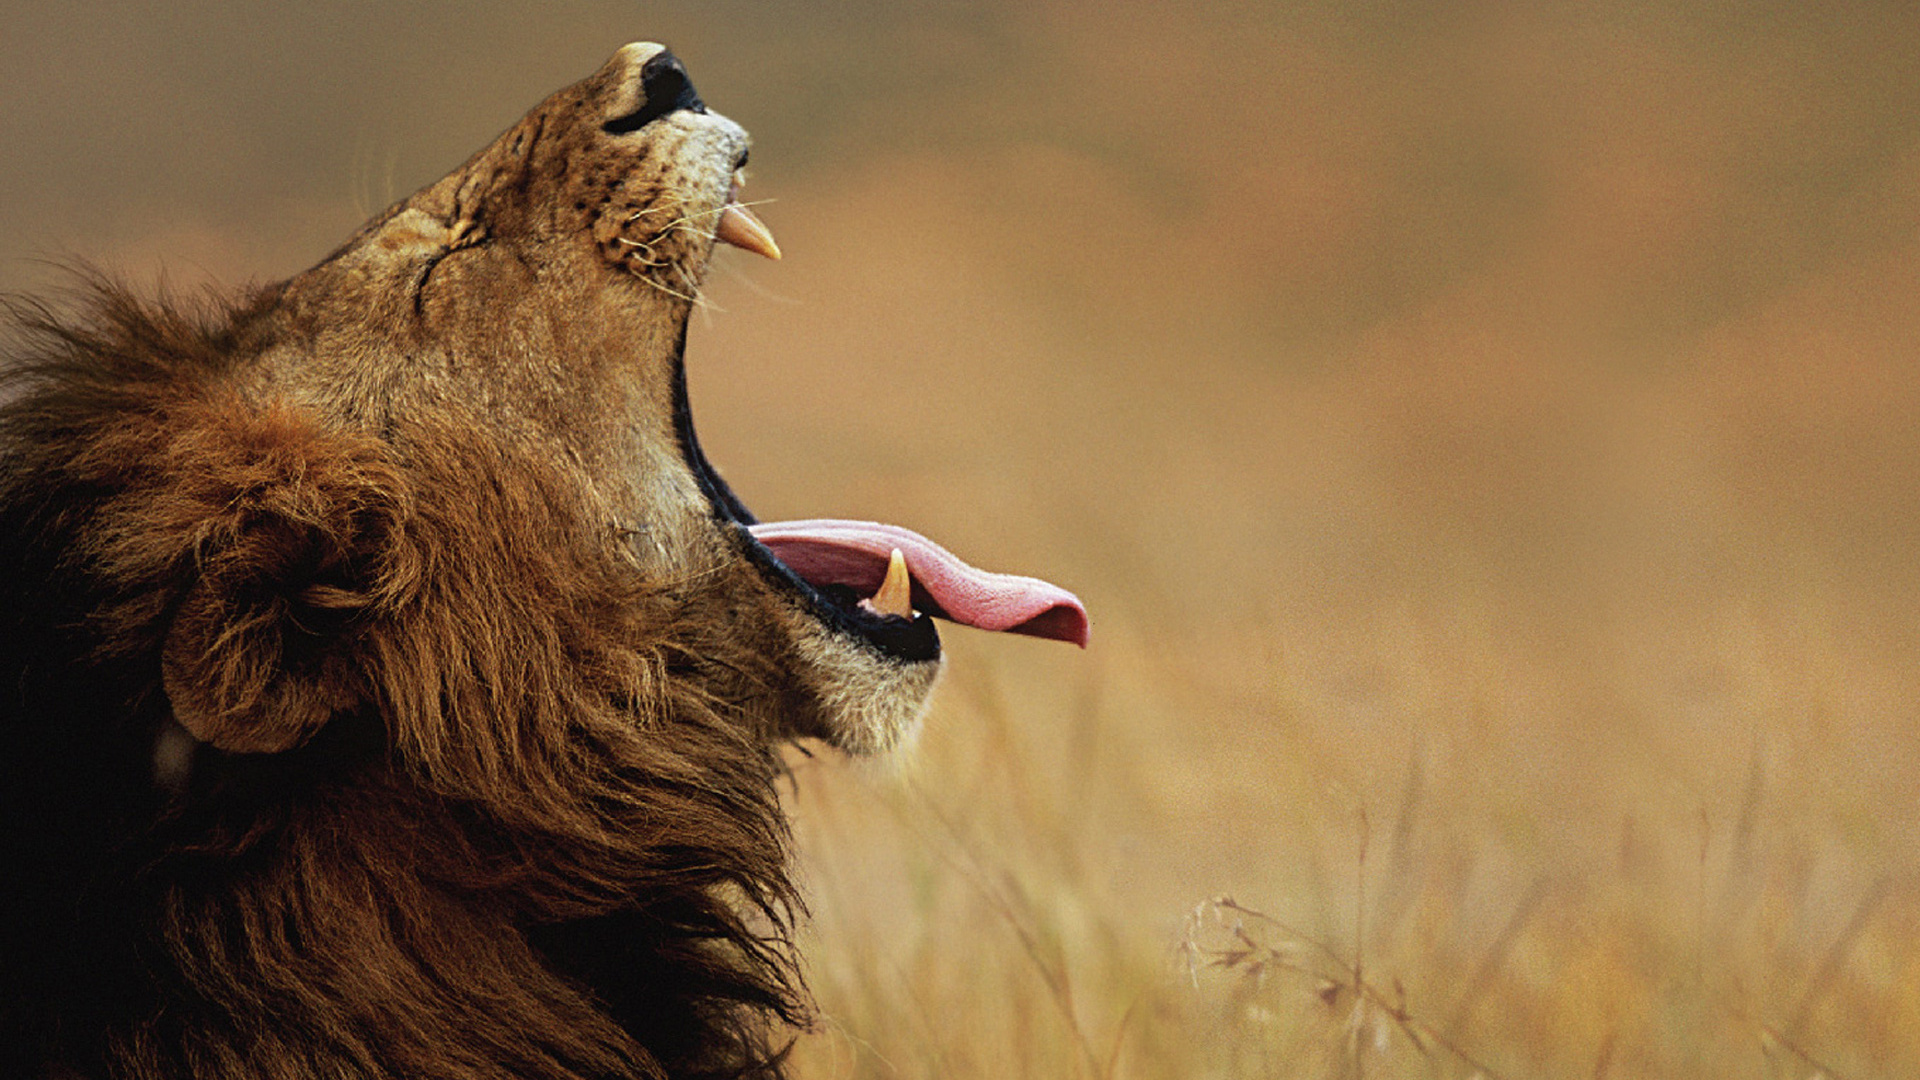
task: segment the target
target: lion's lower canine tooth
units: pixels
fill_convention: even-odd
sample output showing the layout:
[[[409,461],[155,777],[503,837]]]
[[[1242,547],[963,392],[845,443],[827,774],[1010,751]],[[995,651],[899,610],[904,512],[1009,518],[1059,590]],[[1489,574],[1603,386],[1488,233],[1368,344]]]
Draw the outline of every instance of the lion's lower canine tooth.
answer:
[[[898,548],[892,550],[886,575],[874,596],[867,601],[868,605],[879,614],[911,618],[911,578],[903,555]]]
[[[736,203],[729,203],[723,209],[717,221],[714,236],[716,241],[726,243],[775,260],[781,259],[781,253],[769,229],[746,208]]]

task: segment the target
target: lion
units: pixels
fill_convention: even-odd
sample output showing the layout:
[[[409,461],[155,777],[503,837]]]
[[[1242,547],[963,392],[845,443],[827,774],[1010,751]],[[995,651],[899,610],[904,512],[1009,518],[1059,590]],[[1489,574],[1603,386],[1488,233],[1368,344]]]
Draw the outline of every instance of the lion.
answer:
[[[778,257],[772,234],[737,198],[748,135],[704,104],[669,50],[640,42],[545,101],[465,164],[376,217],[307,273],[217,304],[146,302],[94,274],[78,307],[14,300],[0,441],[0,1074],[68,1078],[773,1077],[810,1008],[791,940],[801,913],[777,791],[785,744],[808,738],[859,756],[885,752],[917,724],[942,659],[933,618],[1086,644],[1085,608],[1045,581],[979,572],[915,532],[862,521],[757,522],[703,455],[690,412],[683,361],[689,312],[716,243]]]

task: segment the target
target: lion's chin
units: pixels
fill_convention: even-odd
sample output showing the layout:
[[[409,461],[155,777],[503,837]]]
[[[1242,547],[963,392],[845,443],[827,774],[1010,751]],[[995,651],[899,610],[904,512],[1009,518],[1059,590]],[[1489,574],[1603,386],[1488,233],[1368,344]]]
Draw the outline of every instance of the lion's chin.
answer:
[[[822,719],[815,734],[842,751],[855,756],[880,755],[896,749],[917,730],[943,665],[939,659],[910,662],[884,656],[858,642],[816,623],[795,633],[802,682],[817,704]]]

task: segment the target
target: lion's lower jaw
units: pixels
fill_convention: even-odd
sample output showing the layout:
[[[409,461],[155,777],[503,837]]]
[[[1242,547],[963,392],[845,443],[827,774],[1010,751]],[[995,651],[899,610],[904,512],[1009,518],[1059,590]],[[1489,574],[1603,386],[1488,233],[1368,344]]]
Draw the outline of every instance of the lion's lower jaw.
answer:
[[[797,642],[805,688],[817,701],[822,735],[829,743],[854,756],[878,755],[891,750],[910,738],[924,715],[943,663],[939,659],[909,662],[884,657],[872,649],[823,629],[803,636]]]

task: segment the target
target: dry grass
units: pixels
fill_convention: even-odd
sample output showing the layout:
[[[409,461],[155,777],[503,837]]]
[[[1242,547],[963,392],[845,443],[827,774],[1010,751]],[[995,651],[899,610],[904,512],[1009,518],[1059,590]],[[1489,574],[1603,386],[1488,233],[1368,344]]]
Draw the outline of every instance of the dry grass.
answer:
[[[1064,674],[1036,662],[1016,674],[998,649],[966,642],[920,757],[902,777],[858,776],[824,758],[802,764],[795,797],[816,911],[813,974],[829,1023],[800,1048],[804,1076],[946,1077],[1451,1076],[1893,1077],[1920,1069],[1915,893],[1904,835],[1886,833],[1906,809],[1837,805],[1828,786],[1863,763],[1779,746],[1779,731],[1734,742],[1723,731],[1699,757],[1736,759],[1712,770],[1650,760],[1641,748],[1531,761],[1493,737],[1440,752],[1436,732],[1408,732],[1414,752],[1395,769],[1350,746],[1312,746],[1311,704],[1283,696],[1233,740],[1205,703],[1153,701],[1154,659],[1142,653]],[[1496,715],[1513,703],[1498,693],[1461,703]],[[1185,729],[1158,747],[1142,728],[1156,721]],[[1833,702],[1784,700],[1773,707],[1812,715]]]

